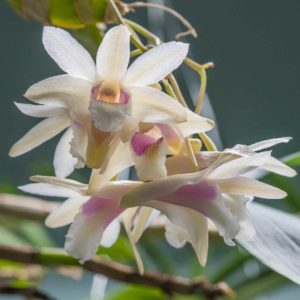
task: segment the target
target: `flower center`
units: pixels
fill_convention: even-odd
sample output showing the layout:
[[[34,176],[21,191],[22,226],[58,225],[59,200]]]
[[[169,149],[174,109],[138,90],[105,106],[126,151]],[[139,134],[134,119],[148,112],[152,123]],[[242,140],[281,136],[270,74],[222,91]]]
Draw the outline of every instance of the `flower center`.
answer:
[[[105,81],[100,82],[102,83],[96,85],[92,88],[91,95],[93,100],[100,101],[111,104],[127,104],[130,98],[130,95],[123,89],[121,87],[118,82],[114,81],[107,80]]]

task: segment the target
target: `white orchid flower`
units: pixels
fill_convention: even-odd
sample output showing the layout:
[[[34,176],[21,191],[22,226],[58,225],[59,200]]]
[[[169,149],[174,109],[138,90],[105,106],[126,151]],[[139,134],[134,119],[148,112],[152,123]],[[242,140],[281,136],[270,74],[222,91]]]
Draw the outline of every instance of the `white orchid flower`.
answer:
[[[16,156],[26,153],[54,136],[65,129],[69,128],[60,140],[55,152],[54,164],[57,177],[67,177],[75,167],[81,167],[85,164],[91,168],[100,168],[109,150],[120,136],[124,142],[130,139],[140,122],[159,123],[180,123],[192,119],[193,125],[205,132],[213,127],[213,122],[197,115],[182,106],[168,95],[150,86],[160,81],[180,65],[188,53],[188,45],[180,42],[171,42],[155,47],[139,57],[128,67],[130,56],[130,33],[125,26],[119,25],[108,31],[99,47],[95,64],[89,53],[68,33],[62,29],[51,27],[45,27],[43,33],[43,41],[46,51],[66,74],[48,78],[30,87],[24,96],[40,105],[17,104],[18,108],[25,114],[37,117],[46,117],[46,119],[36,125],[11,148],[9,156]]]
[[[156,209],[165,215],[170,221],[184,232],[185,240],[191,242],[195,250],[200,263],[204,266],[207,258],[208,242],[207,217],[214,223],[227,244],[234,245],[233,239],[237,237],[244,240],[252,240],[254,233],[253,228],[246,218],[246,197],[253,196],[270,199],[284,198],[287,194],[279,189],[245,176],[240,176],[248,172],[249,168],[258,167],[263,164],[269,159],[270,153],[264,152],[247,157],[241,157],[225,162],[219,159],[204,170],[196,173],[180,174],[159,179],[146,183],[127,181],[120,181],[110,182],[93,193],[87,201],[83,203],[70,228],[66,242],[66,251],[83,262],[95,254],[98,246],[101,242],[103,233],[107,226],[128,208],[137,207],[147,207]],[[70,181],[44,177],[35,177],[34,180],[44,181],[65,186],[83,193],[83,186]],[[139,235],[144,230],[143,225],[147,221],[137,223]],[[178,235],[176,231],[173,238],[174,244],[178,246]],[[169,232],[168,241],[172,240]],[[131,224],[135,223],[132,218]]]
[[[185,122],[178,124],[140,124],[139,131],[136,131],[128,142],[124,143],[120,142],[107,156],[107,164],[103,164],[103,168],[99,168],[98,185],[103,185],[112,178],[124,170],[132,166],[135,166],[138,178],[143,181],[151,180],[161,178],[167,176],[167,169],[165,165],[167,155],[177,155],[180,153],[186,153],[184,138],[199,132],[201,125],[195,125],[192,117]],[[195,152],[199,151],[199,145],[195,142],[193,146]],[[191,166],[190,158],[186,155],[188,161],[186,163]]]
[[[282,138],[278,138],[266,140],[248,146],[246,145],[236,145],[232,148],[226,149],[223,151],[213,151],[209,152],[203,151],[195,154],[200,169],[204,169],[213,163],[217,161],[228,162],[235,159],[239,157],[248,157],[255,156],[258,152],[257,151],[263,150],[271,147],[281,143],[287,143],[292,139],[289,137],[284,137]],[[280,175],[288,177],[293,177],[297,175],[296,171],[280,161],[274,157],[271,154],[266,157],[266,161],[258,166],[253,165],[252,167],[249,167],[248,172],[261,169],[270,172]],[[189,157],[185,154],[181,154],[174,157],[167,159],[166,164],[168,171],[168,175],[172,175],[180,173],[188,173],[193,171],[189,163],[188,165]]]

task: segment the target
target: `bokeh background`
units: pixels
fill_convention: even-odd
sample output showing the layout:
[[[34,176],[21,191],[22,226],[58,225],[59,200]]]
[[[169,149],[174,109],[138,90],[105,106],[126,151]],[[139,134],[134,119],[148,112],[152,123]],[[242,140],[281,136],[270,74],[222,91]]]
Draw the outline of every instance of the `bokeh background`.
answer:
[[[208,71],[208,93],[217,121],[220,140],[218,144],[228,148],[236,144],[248,144],[265,139],[291,135],[294,139],[287,145],[281,145],[273,151],[278,158],[300,150],[299,118],[300,104],[300,61],[299,57],[300,49],[299,31],[300,25],[300,2],[296,0],[239,1],[235,0],[174,0],[164,2],[171,5],[188,19],[196,29],[199,35],[197,39],[190,37],[186,39],[191,45],[191,54],[199,62],[213,61],[217,67]],[[52,174],[53,170],[49,158],[53,157],[55,145],[58,139],[54,139],[25,155],[14,159],[9,158],[7,154],[11,145],[35,124],[36,120],[23,115],[14,107],[14,101],[24,102],[23,94],[30,85],[50,76],[61,74],[59,69],[44,50],[41,42],[42,26],[36,23],[25,21],[14,13],[5,1],[0,1],[0,34],[1,38],[0,57],[0,99],[0,134],[1,138],[0,157],[0,192],[14,192],[16,186],[27,182],[29,176],[35,174]],[[128,17],[147,25],[164,39],[171,39],[179,24],[171,17],[154,11],[148,12],[144,9],[140,9]],[[91,275],[87,273],[81,287],[74,290],[75,284],[67,279],[61,279],[57,294],[58,299],[81,299],[86,292]],[[255,299],[298,299],[300,291],[295,285],[289,284],[278,292]],[[183,250],[171,255],[178,259],[182,267],[179,273],[188,273],[184,256],[189,254]],[[171,251],[167,245],[162,246],[156,241],[150,246],[150,257],[157,256],[163,246],[167,251]],[[43,287],[49,290],[58,283],[58,278],[49,276]],[[64,231],[58,231],[53,235],[58,243],[62,242]],[[221,261],[225,254],[213,249],[216,253],[215,262]],[[253,264],[248,267],[249,275],[261,266]],[[164,270],[177,272],[165,262]],[[208,272],[213,272],[218,265],[211,260],[212,267]],[[197,78],[191,78],[191,85],[197,84]],[[212,114],[207,103],[205,113]],[[294,179],[294,185],[299,185],[299,179]],[[72,297],[67,292],[72,285]],[[150,243],[151,236],[142,243]],[[179,74],[180,78],[185,79],[185,75]],[[196,97],[192,89],[191,96]],[[191,273],[198,273],[195,268]],[[77,294],[81,288],[84,292]],[[161,257],[162,262],[167,258]],[[161,3],[164,1],[151,1]]]

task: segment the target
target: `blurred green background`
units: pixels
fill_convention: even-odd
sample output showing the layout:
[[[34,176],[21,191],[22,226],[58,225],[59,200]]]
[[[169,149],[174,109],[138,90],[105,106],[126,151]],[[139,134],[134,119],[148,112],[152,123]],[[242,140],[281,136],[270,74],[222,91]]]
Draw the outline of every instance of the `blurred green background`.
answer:
[[[279,157],[298,151],[300,147],[299,124],[300,76],[300,43],[299,39],[300,17],[300,2],[296,0],[239,1],[235,0],[220,1],[216,0],[174,0],[166,2],[182,13],[195,27],[199,35],[197,39],[188,36],[187,41],[191,43],[191,51],[194,58],[200,62],[214,61],[216,67],[208,72],[208,94],[215,113],[222,142],[225,147],[230,147],[238,143],[247,144],[265,139],[284,136],[291,136],[295,139],[287,145],[278,146],[273,152]],[[1,36],[0,61],[1,68],[0,77],[1,86],[0,93],[1,101],[0,135],[2,139],[0,150],[0,192],[15,191],[15,186],[26,183],[29,176],[37,173],[46,174],[53,172],[51,161],[58,138],[54,139],[25,155],[14,159],[8,158],[7,154],[11,145],[36,123],[35,119],[22,115],[13,104],[14,101],[24,102],[23,94],[30,85],[42,79],[62,73],[44,50],[41,42],[42,26],[36,23],[25,21],[15,14],[5,1],[0,1],[0,32]],[[276,275],[259,277],[260,271],[267,271],[253,259],[248,260],[246,264],[240,264],[236,272],[229,276],[222,274],[227,262],[242,260],[246,256],[236,249],[226,247],[216,240],[211,247],[209,266],[204,273],[213,280],[224,278],[238,287],[241,273],[249,280],[249,285],[246,289],[245,296],[238,299],[254,299],[249,292],[260,286],[268,290],[279,282],[286,282]],[[156,269],[189,276],[200,274],[202,271],[191,257],[192,249],[175,250],[161,242],[162,236],[150,234],[142,240],[142,253],[146,261],[146,265]],[[82,299],[87,293],[91,275],[87,274],[83,284],[76,291],[74,283],[51,276],[44,281],[43,288],[50,291],[59,282],[59,288],[55,292],[56,299]],[[145,9],[139,9],[136,14],[126,16],[147,25],[164,38],[170,37],[170,32],[175,30],[174,20],[169,15],[162,19],[163,30],[158,26],[160,15],[156,15],[157,19],[151,19]],[[260,300],[275,299],[298,299],[300,290],[290,283],[282,289],[267,295],[255,297]],[[122,260],[132,262],[132,256],[126,254],[126,245],[121,243],[110,255]],[[288,184],[293,190],[299,204],[299,178]],[[64,230],[55,232],[62,242]],[[149,299],[164,299],[159,295],[153,296],[150,291]],[[251,278],[262,278],[251,285]],[[125,294],[113,299],[121,299]],[[140,299],[131,295],[131,299]],[[77,294],[80,289],[85,292]],[[150,16],[156,16],[150,11]],[[72,291],[72,297],[67,291]]]

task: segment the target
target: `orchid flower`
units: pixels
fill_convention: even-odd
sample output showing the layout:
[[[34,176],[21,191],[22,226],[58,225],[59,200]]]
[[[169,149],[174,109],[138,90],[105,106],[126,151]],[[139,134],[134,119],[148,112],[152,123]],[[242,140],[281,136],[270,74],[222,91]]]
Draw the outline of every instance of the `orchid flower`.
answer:
[[[257,155],[258,151],[266,149],[281,143],[287,143],[292,139],[289,137],[281,137],[283,138],[278,138],[266,140],[248,146],[246,145],[236,145],[232,148],[225,149],[224,151],[209,151],[211,152],[202,151],[195,154],[200,169],[205,169],[214,162],[221,161],[225,163],[240,157],[251,157]],[[249,166],[248,172],[259,169],[278,174],[284,176],[289,177],[293,177],[297,175],[296,171],[283,163],[279,160],[272,156],[270,151],[268,157],[267,155],[265,162],[257,166],[254,165],[250,168]],[[185,173],[192,172],[192,169],[188,163],[189,158],[185,153],[169,158],[166,162],[166,166],[168,170],[168,175],[172,175],[180,173]]]
[[[38,105],[16,103],[17,107],[25,114],[32,116],[46,119],[40,122],[19,140],[10,150],[10,156],[17,156],[25,153],[45,142],[68,127],[56,148],[54,162],[56,176],[61,178],[69,175],[75,167],[82,167],[86,164],[90,168],[100,168],[104,161],[109,149],[113,149],[120,139],[125,142],[129,141],[141,122],[169,124],[167,123],[184,123],[192,119],[192,125],[197,127],[201,131],[207,131],[213,127],[213,122],[197,115],[182,106],[171,97],[150,86],[163,79],[182,63],[188,52],[188,45],[180,42],[169,42],[156,47],[148,51],[139,57],[128,67],[130,56],[130,32],[125,26],[119,25],[111,29],[106,33],[98,50],[95,64],[89,53],[68,33],[62,29],[51,27],[45,27],[43,33],[43,41],[46,51],[66,74],[48,78],[30,87],[24,95]]]
[[[265,152],[246,157],[241,157],[225,162],[219,160],[200,172],[175,175],[145,183],[134,181],[120,181],[110,182],[93,193],[82,205],[75,217],[69,231],[66,242],[66,251],[83,262],[95,254],[98,246],[101,242],[103,233],[107,226],[128,208],[137,207],[148,207],[156,209],[165,215],[175,226],[180,228],[180,234],[173,229],[173,239],[169,229],[168,240],[173,240],[175,245],[178,245],[178,237],[183,231],[186,241],[190,241],[194,248],[200,263],[204,266],[207,258],[208,242],[207,217],[215,224],[220,234],[228,245],[234,245],[233,239],[238,238],[245,241],[253,239],[254,233],[253,227],[247,219],[246,206],[249,197],[258,197],[270,199],[277,199],[285,197],[286,193],[275,187],[241,175],[246,174],[250,168],[258,167],[264,164],[270,157],[270,152]],[[72,181],[43,177],[35,177],[34,180],[57,184],[74,189],[80,193],[87,188]],[[143,223],[138,221],[139,226]],[[138,232],[144,231],[140,228]]]

